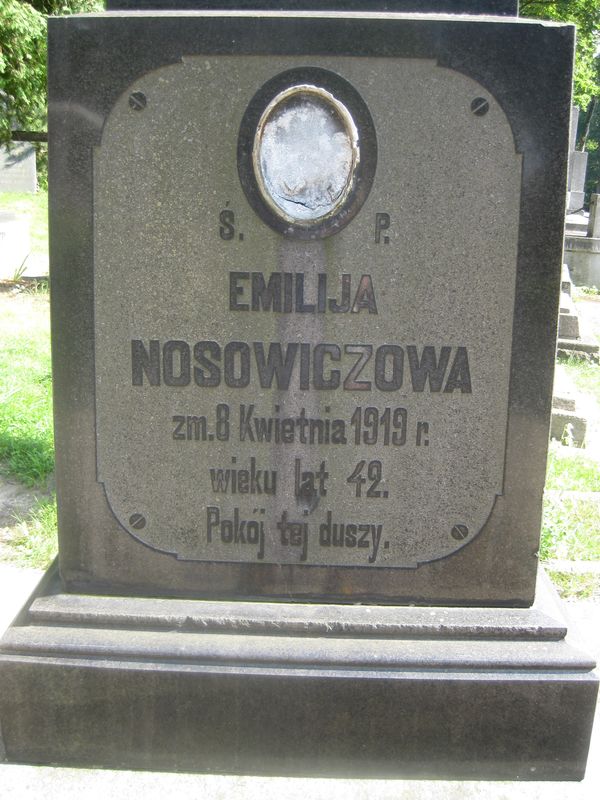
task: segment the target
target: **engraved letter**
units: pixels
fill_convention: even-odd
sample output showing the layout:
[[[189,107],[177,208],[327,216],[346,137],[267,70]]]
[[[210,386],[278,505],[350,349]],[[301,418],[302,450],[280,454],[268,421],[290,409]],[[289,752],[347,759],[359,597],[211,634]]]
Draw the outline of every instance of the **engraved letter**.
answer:
[[[143,385],[143,376],[144,372],[151,386],[156,386],[160,385],[160,344],[158,340],[150,340],[150,353],[146,350],[142,340],[132,340],[131,344],[132,360],[132,385],[137,386]]]

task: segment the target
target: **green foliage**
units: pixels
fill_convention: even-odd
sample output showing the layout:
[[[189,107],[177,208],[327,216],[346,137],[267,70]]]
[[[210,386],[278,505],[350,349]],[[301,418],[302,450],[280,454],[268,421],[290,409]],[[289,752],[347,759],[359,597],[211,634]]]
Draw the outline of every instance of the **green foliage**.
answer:
[[[46,28],[44,18],[29,5],[18,0],[0,0],[0,103],[3,107],[0,114],[0,143],[10,141],[12,126],[40,131],[45,123],[46,87]]]
[[[596,492],[600,486],[600,462],[579,449],[565,447],[558,442],[552,441],[549,446],[546,485],[546,490],[557,490],[583,492]]]
[[[520,16],[574,23],[577,27],[577,42],[574,81],[574,102],[580,109],[586,109],[592,98],[600,96],[600,60],[597,54],[600,25],[600,5],[597,0],[521,0],[519,10]]]
[[[590,361],[579,359],[572,357],[563,363],[562,367],[568,378],[581,392],[590,396],[594,399],[595,403],[600,407],[600,368],[597,364]]]
[[[600,596],[600,575],[593,573],[574,574],[553,570],[549,570],[548,575],[557,589],[559,594],[562,598],[566,598],[579,600],[594,599]]]
[[[33,131],[45,130],[46,124],[46,15],[67,14],[101,10],[104,4],[98,0],[33,0],[29,2],[22,0],[0,0],[0,144],[10,142],[12,128]]]
[[[10,0],[0,0],[0,91],[8,108],[8,114],[0,113],[0,142],[9,141],[11,122],[23,129],[40,130],[45,127],[46,75],[45,16],[98,11],[104,7],[100,0]],[[597,0],[520,0],[520,16],[572,22],[577,26],[578,36],[575,78],[575,102],[582,109],[587,108],[592,97],[600,95],[600,68],[596,51],[600,26],[600,5]]]
[[[38,12],[46,16],[66,15],[76,13],[83,13],[99,11],[103,9],[104,3],[99,0],[26,0]]]
[[[577,293],[581,295],[596,296],[600,295],[600,289],[595,286],[588,287],[582,286],[576,289]]]

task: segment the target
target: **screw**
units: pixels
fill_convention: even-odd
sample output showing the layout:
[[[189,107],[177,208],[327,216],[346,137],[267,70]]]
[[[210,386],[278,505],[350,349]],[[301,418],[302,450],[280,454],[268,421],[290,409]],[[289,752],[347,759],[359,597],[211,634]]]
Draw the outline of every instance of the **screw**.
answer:
[[[451,534],[453,538],[459,541],[464,540],[468,535],[469,533],[467,525],[459,524],[452,527]]]
[[[470,107],[472,112],[476,115],[481,116],[485,115],[489,110],[489,101],[482,97],[476,97],[471,103]]]
[[[129,98],[129,106],[134,110],[138,111],[142,110],[146,107],[147,103],[147,99],[144,93],[140,91],[136,91],[131,94]]]
[[[129,523],[133,529],[141,529],[145,527],[146,521],[145,517],[139,513],[135,513],[130,516]]]

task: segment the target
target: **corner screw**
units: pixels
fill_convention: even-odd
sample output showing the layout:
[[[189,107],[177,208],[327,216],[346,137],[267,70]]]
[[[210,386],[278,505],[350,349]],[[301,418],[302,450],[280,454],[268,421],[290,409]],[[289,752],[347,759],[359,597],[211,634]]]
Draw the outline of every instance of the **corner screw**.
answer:
[[[482,97],[476,97],[471,103],[470,107],[472,112],[477,116],[482,116],[486,114],[489,110],[489,101]]]
[[[129,523],[131,527],[138,530],[144,528],[146,524],[146,519],[142,514],[138,513],[133,513],[129,519]]]
[[[451,534],[454,539],[458,541],[464,540],[468,535],[469,533],[467,525],[459,524],[452,527]]]
[[[147,103],[147,99],[144,93],[140,91],[136,91],[131,94],[129,98],[129,106],[134,110],[138,111],[142,110],[146,107]]]

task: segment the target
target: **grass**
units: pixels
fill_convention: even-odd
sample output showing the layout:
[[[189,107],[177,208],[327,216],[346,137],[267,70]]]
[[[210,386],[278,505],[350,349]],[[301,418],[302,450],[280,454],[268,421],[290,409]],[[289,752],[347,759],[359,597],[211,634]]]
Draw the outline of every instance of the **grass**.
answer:
[[[0,460],[5,463],[12,474],[29,486],[44,482],[54,468],[52,416],[50,340],[48,317],[48,294],[41,292],[35,295],[0,296]]]
[[[0,469],[19,479],[28,486],[43,488],[54,467],[48,287],[45,281],[28,283],[26,291],[16,295],[0,294]],[[54,497],[44,499],[35,504],[30,513],[11,529],[8,550],[17,561],[33,566],[46,566],[56,554],[56,501]],[[31,254],[46,256],[48,251],[48,199],[46,191],[39,191],[36,195],[23,193],[0,193],[0,209],[26,217],[30,225]]]
[[[600,491],[600,461],[588,454],[586,450],[569,447],[565,447],[558,442],[552,441],[549,446],[548,457],[548,463],[545,490],[578,491],[576,492]]]
[[[597,286],[585,287],[577,287],[576,292],[576,296],[580,295],[595,296],[600,295],[600,290]]]
[[[600,491],[597,498],[581,497],[561,492],[546,492],[544,500],[544,511],[540,551],[540,556],[543,561],[551,559],[585,561],[600,560]]]
[[[47,255],[48,251],[48,196],[46,191],[39,190],[36,194],[22,193],[0,193],[0,211],[8,211],[28,218],[30,223],[31,253],[37,255]]]
[[[558,442],[552,441],[549,448],[540,547],[540,558],[542,563],[555,560],[576,561],[600,561],[600,454],[596,440],[590,437],[591,448],[585,449],[564,446]],[[596,573],[576,573],[549,568],[548,572],[561,596],[581,599],[600,596],[600,575]],[[594,409],[596,414],[600,408],[600,367],[583,361],[570,361],[565,365],[573,382],[582,393],[591,398],[590,409]]]
[[[569,378],[574,384],[579,391],[592,397],[600,409],[600,366],[587,360],[573,358],[569,358],[561,362]]]
[[[10,474],[29,486],[43,489],[54,467],[49,319],[49,297],[46,283],[30,285],[27,290],[15,295],[0,294],[0,470]],[[56,501],[54,496],[37,501],[27,516],[23,517],[10,530],[10,535],[3,548],[10,559],[29,566],[46,567],[56,554]]]
[[[12,528],[11,536],[8,542],[11,552],[11,559],[29,567],[46,568],[54,558],[57,552],[57,517],[56,498],[54,496],[39,501],[27,516],[19,520],[16,526]]]
[[[599,596],[600,592],[600,575],[591,573],[575,574],[549,569],[548,574],[561,597],[580,600],[591,599]]]

